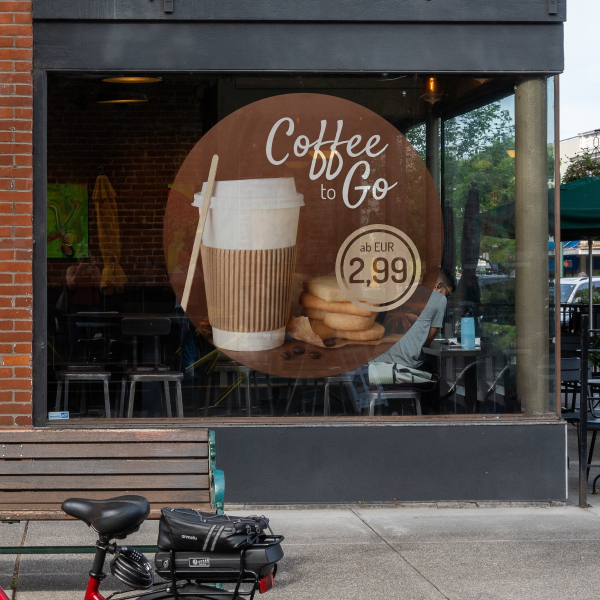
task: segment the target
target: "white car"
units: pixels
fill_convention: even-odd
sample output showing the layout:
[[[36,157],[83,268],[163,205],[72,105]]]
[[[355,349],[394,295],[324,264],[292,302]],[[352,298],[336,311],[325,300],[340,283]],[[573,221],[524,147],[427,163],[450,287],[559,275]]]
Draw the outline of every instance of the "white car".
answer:
[[[576,295],[579,291],[588,290],[589,286],[589,277],[573,277],[571,278],[561,278],[560,281],[561,295],[560,299],[561,303],[574,303]],[[600,291],[600,276],[593,276],[593,287],[595,291]]]

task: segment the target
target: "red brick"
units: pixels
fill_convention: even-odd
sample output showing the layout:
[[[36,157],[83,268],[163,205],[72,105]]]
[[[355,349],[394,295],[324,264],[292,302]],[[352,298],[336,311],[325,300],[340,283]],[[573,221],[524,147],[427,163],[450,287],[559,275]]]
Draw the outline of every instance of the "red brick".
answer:
[[[31,367],[27,366],[20,366],[18,367],[14,367],[14,377],[18,378],[29,379],[32,377],[32,371]]]
[[[14,323],[14,327],[15,331],[32,331],[32,321],[30,320],[27,320],[23,321],[15,321]]]
[[[18,391],[16,392],[12,392],[14,395],[14,401],[17,402],[31,402],[32,398],[32,396],[31,391]]]
[[[11,416],[5,415],[1,415],[0,418],[0,426],[14,426],[14,418]]]
[[[4,13],[6,14],[0,14],[0,23],[13,23],[13,15],[9,13]]]
[[[13,373],[11,368],[4,368],[0,367],[0,380],[4,379],[8,380],[12,378]],[[12,382],[7,382],[7,385],[4,387],[10,387],[12,384]]]
[[[15,40],[15,46],[21,48],[29,48],[33,46],[33,38],[31,37],[16,37]]]
[[[2,33],[2,28],[0,28],[0,43],[0,47],[9,47],[11,48],[15,46],[15,38],[13,37],[4,37],[1,35]]]
[[[23,296],[22,297],[18,297],[14,298],[14,306],[17,307],[24,307],[31,308],[32,306],[32,297]]]
[[[14,277],[12,274],[6,273],[0,273],[0,284],[9,284],[13,283]]]
[[[20,84],[31,84],[32,80],[32,75],[25,73],[21,73],[5,72],[0,74],[0,82]]]
[[[22,83],[15,85],[15,93],[19,95],[32,95],[33,93],[33,86],[29,83]]]
[[[9,47],[3,47],[0,51],[0,59],[3,60],[15,60],[15,61],[27,59],[30,61],[32,58],[32,50],[28,49],[15,48]],[[17,70],[17,66],[15,63],[15,70]],[[31,70],[31,63],[29,66],[29,70]]]
[[[33,161],[32,156],[33,155],[15,155],[14,158],[14,163],[17,165],[26,165],[31,166]]]
[[[17,23],[31,23],[32,21],[32,16],[31,12],[28,12],[24,13],[16,13],[12,16],[14,16],[14,22]]]
[[[12,297],[17,296],[23,296],[31,293],[31,287],[24,285],[0,285],[0,294],[3,295]]]
[[[2,358],[2,363],[4,366],[15,365],[29,365],[29,356],[25,354],[5,354]],[[9,310],[0,309],[0,318],[5,319],[10,319]],[[14,318],[19,318],[23,319],[28,317],[31,318],[31,312],[29,314]],[[17,321],[18,323],[24,321]],[[26,312],[24,311],[17,311],[20,312]]]
[[[3,308],[12,307],[13,305],[14,299],[10,297],[8,297],[0,296],[0,307]],[[1,349],[0,352],[2,352]]]
[[[6,308],[0,308],[0,319],[5,319],[9,320],[18,319],[31,319],[31,312],[26,309]],[[19,323],[25,323],[28,321],[15,321],[15,329],[17,329],[16,325]],[[12,363],[15,364],[24,364],[22,363]]]
[[[28,24],[14,24],[12,25],[0,25],[0,36],[32,36],[32,26]]]
[[[0,261],[0,271],[7,272],[26,272],[31,270],[31,263],[23,261],[8,261]],[[3,217],[4,220],[9,217]]]
[[[0,12],[21,12],[30,13],[32,9],[32,4],[31,0],[23,0],[21,1],[4,1],[0,2]]]
[[[17,143],[32,143],[32,133],[30,132],[25,132],[15,131],[14,134],[14,141]],[[22,177],[27,175],[19,174],[18,176]]]
[[[31,415],[20,415],[15,418],[15,425],[24,427],[31,426],[32,422],[32,418]]]
[[[32,250],[16,250],[15,253],[15,259],[18,260],[23,260],[30,261],[32,258]]]
[[[0,260],[13,260],[15,257],[15,251],[13,250],[0,250]],[[1,210],[2,205],[0,203],[0,212],[2,212],[2,208]]]
[[[32,71],[32,65],[31,61],[16,61],[12,64],[15,66],[8,70],[19,72],[27,72],[31,73]]]
[[[31,381],[26,379],[12,379],[6,382],[4,386],[13,390],[26,390],[31,389]]]
[[[32,348],[31,344],[17,344],[15,345],[14,346],[14,352],[19,353],[27,353],[31,354]]]
[[[31,333],[18,331],[0,331],[0,343],[5,341],[12,342],[31,342]]]
[[[13,275],[13,279],[15,283],[27,283],[31,284],[32,282],[32,275],[29,273],[18,273]]]
[[[32,202],[32,195],[30,192],[26,192],[13,190],[4,190],[0,192],[0,201],[23,202]]]
[[[13,392],[11,391],[0,391],[0,403],[5,402],[11,402],[13,399]]]
[[[14,213],[17,214],[26,214],[31,215],[32,213],[32,203],[28,202],[25,202],[21,203],[16,203],[14,206]]]

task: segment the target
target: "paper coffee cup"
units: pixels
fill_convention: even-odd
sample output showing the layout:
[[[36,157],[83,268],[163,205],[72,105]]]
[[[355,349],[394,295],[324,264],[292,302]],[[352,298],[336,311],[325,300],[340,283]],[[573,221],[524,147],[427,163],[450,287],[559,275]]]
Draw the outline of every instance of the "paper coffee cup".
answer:
[[[296,255],[296,241],[300,207],[304,205],[303,196],[297,193],[293,178],[216,181],[203,236],[202,257],[209,315],[215,345],[227,350],[242,351],[268,350],[282,345],[285,337],[285,327],[290,311],[292,284]],[[195,195],[194,205],[201,207],[203,202],[203,191]]]

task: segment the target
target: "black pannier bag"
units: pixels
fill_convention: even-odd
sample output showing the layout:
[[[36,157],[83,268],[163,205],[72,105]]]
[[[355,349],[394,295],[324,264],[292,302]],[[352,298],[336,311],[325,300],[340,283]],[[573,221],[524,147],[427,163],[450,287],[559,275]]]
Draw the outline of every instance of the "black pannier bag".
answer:
[[[163,508],[159,526],[158,549],[165,550],[200,552],[217,552],[222,553],[235,552],[250,546],[259,539],[265,530],[269,528],[269,519],[263,516],[252,516],[240,517],[225,515],[216,515],[212,513],[185,508]]]

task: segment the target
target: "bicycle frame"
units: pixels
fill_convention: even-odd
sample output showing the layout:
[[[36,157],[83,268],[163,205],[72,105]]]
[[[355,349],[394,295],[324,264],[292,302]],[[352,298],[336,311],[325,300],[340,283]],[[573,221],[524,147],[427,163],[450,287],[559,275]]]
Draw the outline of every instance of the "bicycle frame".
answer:
[[[9,598],[5,593],[1,587],[0,588],[0,600],[10,600]]]

